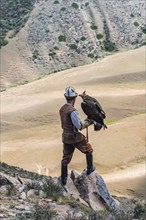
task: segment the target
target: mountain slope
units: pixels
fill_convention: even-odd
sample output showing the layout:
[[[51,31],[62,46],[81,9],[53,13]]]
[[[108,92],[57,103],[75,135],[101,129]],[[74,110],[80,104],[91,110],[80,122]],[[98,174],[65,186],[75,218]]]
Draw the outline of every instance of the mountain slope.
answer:
[[[105,56],[107,53],[112,52],[126,48],[136,47],[141,45],[144,42],[145,30],[144,20],[145,16],[145,1],[141,0],[129,1],[118,1],[114,0],[110,1],[106,0],[104,1],[100,0],[96,1],[92,0],[90,2],[84,1],[63,0],[57,1],[49,1],[43,0],[29,6],[29,13],[27,13],[27,20],[20,19],[20,25],[18,25],[16,29],[21,30],[14,39],[10,39],[13,34],[12,30],[8,32],[6,37],[9,41],[8,45],[7,45],[1,49],[1,61],[2,65],[1,69],[2,81],[1,79],[2,90],[7,87],[26,83],[39,77],[47,74],[97,61],[101,57]],[[26,22],[25,26],[21,29],[21,24]],[[26,15],[22,13],[22,18],[25,18]],[[28,5],[24,6],[24,9],[27,9]],[[10,16],[5,20],[11,20]],[[21,0],[20,3],[21,7],[23,6]]]

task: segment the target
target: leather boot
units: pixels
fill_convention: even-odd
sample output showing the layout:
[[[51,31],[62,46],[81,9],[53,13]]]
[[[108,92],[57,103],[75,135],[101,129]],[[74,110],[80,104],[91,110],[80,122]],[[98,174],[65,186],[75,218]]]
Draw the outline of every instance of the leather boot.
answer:
[[[91,152],[90,154],[86,154],[87,168],[87,175],[88,175],[94,171],[95,169],[94,165],[93,164],[93,156]]]
[[[63,185],[66,185],[67,181],[68,172],[67,165],[65,165],[61,164],[61,181]]]

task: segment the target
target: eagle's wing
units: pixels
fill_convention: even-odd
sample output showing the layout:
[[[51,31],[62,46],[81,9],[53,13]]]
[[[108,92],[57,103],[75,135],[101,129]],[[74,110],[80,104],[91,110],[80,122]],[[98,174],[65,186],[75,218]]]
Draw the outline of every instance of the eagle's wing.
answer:
[[[82,108],[84,113],[88,116],[89,119],[94,119],[95,112],[94,108],[95,108],[93,105],[93,104],[85,102],[82,102],[81,105]]]

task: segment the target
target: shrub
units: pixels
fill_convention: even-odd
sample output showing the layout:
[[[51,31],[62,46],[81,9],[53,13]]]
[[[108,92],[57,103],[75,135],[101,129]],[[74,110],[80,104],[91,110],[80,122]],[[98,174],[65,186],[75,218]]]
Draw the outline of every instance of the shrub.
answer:
[[[38,58],[38,54],[39,55],[37,50],[36,49],[33,53],[32,57],[33,59],[34,60]]]
[[[146,33],[146,28],[143,28],[142,31],[145,35]]]
[[[139,25],[139,23],[135,21],[134,24],[135,27],[138,27]]]
[[[93,30],[97,30],[97,26],[94,24],[93,24],[89,27]]]
[[[104,40],[106,41],[103,41],[105,51],[111,52],[117,50],[115,43],[114,43],[110,41]]]
[[[58,50],[60,49],[56,46],[54,46],[54,50]]]
[[[89,4],[89,2],[87,2],[86,1],[85,6],[88,6]]]
[[[57,0],[55,2],[54,0],[54,4],[59,4],[59,1]]]
[[[77,49],[77,45],[73,44],[72,44],[68,46],[71,48],[69,49]]]
[[[93,58],[94,58],[94,54],[93,53],[89,53],[88,56],[88,57]]]
[[[60,42],[66,42],[66,36],[65,35],[61,35],[58,37],[59,41]]]
[[[55,52],[50,52],[49,55],[50,56],[53,58],[56,54]]]
[[[130,13],[132,14],[129,16],[134,17],[134,14]]]
[[[1,40],[0,38],[0,49],[3,45],[4,46],[8,44],[8,40],[2,38]]]
[[[63,7],[62,6],[61,11],[65,11],[66,9],[67,8]]]
[[[103,37],[103,35],[101,34],[97,34],[96,36],[98,40],[102,39]]]
[[[41,220],[52,219],[58,214],[54,211],[52,210],[51,209],[50,205],[47,204],[43,206],[42,205],[36,204],[34,208],[35,208],[33,214],[33,219],[37,220]]]
[[[86,39],[83,35],[80,39],[81,41],[85,41]]]
[[[74,9],[78,9],[79,7],[77,3],[72,3],[72,5],[71,5]]]

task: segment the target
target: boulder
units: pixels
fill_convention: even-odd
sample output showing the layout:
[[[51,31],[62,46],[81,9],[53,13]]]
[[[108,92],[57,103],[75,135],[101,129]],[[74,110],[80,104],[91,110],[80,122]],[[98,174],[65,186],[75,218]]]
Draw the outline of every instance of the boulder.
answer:
[[[74,171],[71,172],[71,179],[73,180],[74,184],[79,192],[80,193],[80,197],[87,202],[92,209],[96,211],[103,210],[105,210],[108,206],[108,208],[116,211],[120,211],[120,208],[118,202],[114,200],[114,199],[110,194],[102,177],[98,174],[96,170],[89,175],[88,176],[86,170],[79,175]]]

